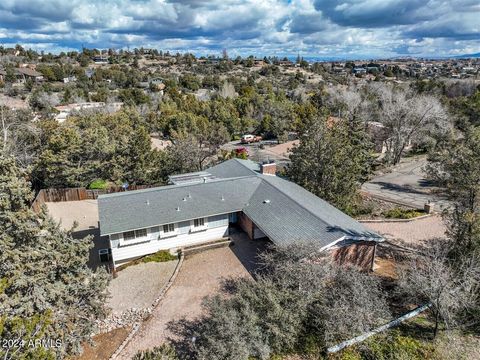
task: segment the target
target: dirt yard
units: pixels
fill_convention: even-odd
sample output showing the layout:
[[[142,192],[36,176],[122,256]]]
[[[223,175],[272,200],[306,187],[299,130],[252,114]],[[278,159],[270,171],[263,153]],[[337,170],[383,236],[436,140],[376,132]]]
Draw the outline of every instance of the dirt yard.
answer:
[[[75,221],[79,224],[75,231],[81,231],[98,228],[98,209],[97,200],[84,200],[82,201],[52,202],[47,202],[46,205],[49,213],[57,222],[61,223],[62,228],[69,230],[71,229]]]
[[[105,237],[101,238],[98,226],[98,207],[97,200],[83,200],[83,201],[51,202],[46,203],[47,208],[50,215],[54,220],[60,224],[63,229],[70,230],[76,221],[78,225],[72,235],[76,238],[81,239],[91,235],[94,246],[90,251],[88,265],[93,269],[106,265],[106,263],[100,263],[99,252],[100,249],[105,249],[109,247],[108,238]]]
[[[84,351],[80,356],[72,358],[72,360],[104,360],[109,359],[121,344],[126,338],[131,329],[131,326],[128,327],[116,329],[107,333],[102,334],[98,335],[93,338],[94,345],[84,344]]]
[[[227,247],[210,250],[190,256],[186,258],[175,282],[159,305],[120,355],[118,359],[130,359],[140,350],[151,348],[164,342],[172,335],[167,327],[169,322],[185,318],[190,320],[199,316],[202,310],[201,305],[203,298],[218,292],[223,279],[231,277],[252,277],[251,272],[255,267],[255,256],[257,252],[266,243],[247,240],[245,234],[235,234],[234,238],[235,244],[231,247]]]

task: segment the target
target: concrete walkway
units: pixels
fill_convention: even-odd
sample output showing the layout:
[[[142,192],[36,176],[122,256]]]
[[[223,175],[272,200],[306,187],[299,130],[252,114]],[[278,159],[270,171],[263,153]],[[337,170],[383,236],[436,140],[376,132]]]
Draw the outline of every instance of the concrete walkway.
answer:
[[[173,336],[168,327],[169,322],[183,319],[192,320],[199,316],[202,311],[202,300],[207,296],[217,293],[220,288],[223,279],[231,277],[250,277],[255,268],[255,256],[266,244],[262,241],[249,241],[244,233],[231,236],[236,243],[231,247],[219,248],[192,255],[186,258],[175,282],[169,290],[163,300],[152,313],[151,317],[142,324],[140,329],[122,352],[117,359],[131,359],[138,351],[148,349],[161,344]]]
[[[379,175],[362,185],[362,191],[374,197],[422,209],[428,201],[435,203],[436,210],[440,210],[450,205],[445,196],[437,193],[438,189],[425,179],[424,168],[427,162],[425,157],[407,158],[400,164],[393,168],[390,173]]]

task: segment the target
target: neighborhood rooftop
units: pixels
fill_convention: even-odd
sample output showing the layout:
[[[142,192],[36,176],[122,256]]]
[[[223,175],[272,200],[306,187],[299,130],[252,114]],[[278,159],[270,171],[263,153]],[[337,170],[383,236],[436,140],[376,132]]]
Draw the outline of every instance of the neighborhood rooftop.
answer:
[[[284,245],[300,241],[315,241],[322,247],[336,241],[345,240],[358,240],[381,241],[381,237],[339,210],[296,184],[278,177],[259,173],[262,166],[248,160],[232,159],[197,174],[187,174],[185,182],[181,175],[170,178],[174,184],[177,179],[178,184],[143,190],[112,194],[100,196],[98,200],[101,235],[107,235],[137,229],[190,220],[197,218],[241,211],[253,221],[264,234],[277,244]]]

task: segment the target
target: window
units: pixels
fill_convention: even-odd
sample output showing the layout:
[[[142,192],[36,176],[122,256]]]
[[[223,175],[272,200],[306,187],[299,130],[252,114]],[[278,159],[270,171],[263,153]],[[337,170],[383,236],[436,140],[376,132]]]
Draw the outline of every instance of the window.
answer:
[[[137,238],[146,237],[147,235],[147,229],[141,229],[139,230],[135,230],[135,237]]]
[[[147,229],[141,229],[139,230],[123,232],[123,240],[126,241],[132,240],[145,237],[147,236]]]
[[[126,240],[131,240],[135,239],[135,231],[127,231],[129,232],[124,232],[123,235],[123,239]]]
[[[166,224],[162,226],[160,234],[160,238],[171,237],[176,236],[178,232],[178,227],[173,223],[169,224]]]
[[[194,232],[206,230],[207,228],[208,222],[207,224],[206,218],[198,218],[191,221],[190,232]]]
[[[194,222],[194,228],[204,227],[205,225],[205,223],[204,218],[198,218],[200,219],[195,219]]]
[[[171,223],[173,224],[169,224],[163,225],[163,231],[165,234],[175,232],[175,224]]]

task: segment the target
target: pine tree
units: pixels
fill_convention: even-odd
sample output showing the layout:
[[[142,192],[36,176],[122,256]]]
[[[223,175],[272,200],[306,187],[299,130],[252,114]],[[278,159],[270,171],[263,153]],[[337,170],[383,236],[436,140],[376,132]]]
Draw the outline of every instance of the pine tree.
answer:
[[[63,230],[49,217],[44,209],[38,215],[29,207],[33,196],[25,173],[17,167],[13,159],[0,157],[0,332],[0,337],[26,339],[41,335],[43,339],[57,340],[61,341],[61,346],[52,350],[59,357],[78,352],[81,348],[80,343],[90,338],[94,328],[94,323],[96,319],[105,315],[104,307],[108,275],[105,270],[101,269],[94,272],[86,266],[92,242],[90,237],[80,240],[73,239],[70,233]],[[20,358],[27,349],[23,349],[12,358]],[[7,350],[0,348],[0,355],[5,356],[1,352]]]
[[[440,148],[430,159],[430,164],[427,172],[433,180],[445,187],[453,205],[446,215],[448,222],[448,234],[455,244],[452,256],[462,256],[476,253],[480,256],[480,127],[467,129],[462,139],[453,139]]]
[[[351,123],[344,121],[332,122],[322,118],[317,118],[305,127],[300,137],[300,145],[294,148],[290,157],[291,163],[287,170],[287,174],[291,180],[342,210],[350,214],[354,213],[358,198],[358,191],[360,184],[364,181],[371,168],[371,158],[370,153],[371,143],[363,128],[357,122]]]

